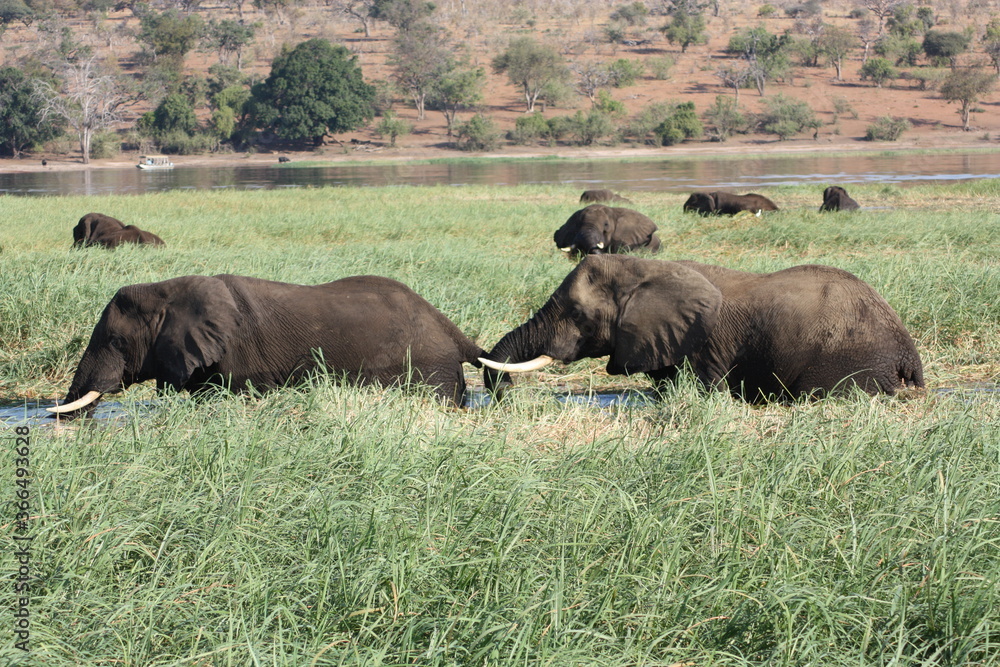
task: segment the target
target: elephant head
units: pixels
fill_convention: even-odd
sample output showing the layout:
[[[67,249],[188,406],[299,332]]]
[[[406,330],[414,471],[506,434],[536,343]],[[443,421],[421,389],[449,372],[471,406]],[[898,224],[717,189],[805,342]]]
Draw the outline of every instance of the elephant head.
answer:
[[[823,195],[823,202],[819,209],[820,212],[836,211],[843,210],[856,210],[860,208],[859,204],[852,198],[848,194],[845,189],[839,186],[830,186],[825,189]]]
[[[702,214],[731,215],[746,211],[759,215],[764,211],[778,211],[778,207],[767,197],[755,193],[737,194],[721,191],[697,192],[692,194],[685,203],[683,207],[684,212],[697,212]]]
[[[187,276],[161,282],[126,286],[119,290],[105,308],[93,332],[62,405],[49,411],[59,413],[72,412],[94,405],[102,394],[118,392],[134,384],[155,378],[158,387],[183,388],[195,373],[218,362],[226,352],[227,342],[241,325],[242,317],[231,293],[221,279],[204,276]]]
[[[483,360],[487,388],[499,394],[510,381],[507,373],[538,369],[554,359],[567,362],[589,357],[608,356],[607,371],[612,374],[647,373],[656,383],[671,379],[686,361],[707,388],[728,388],[733,394],[752,400],[824,393],[852,383],[871,393],[894,393],[901,385],[923,386],[922,366],[912,340],[894,311],[872,288],[849,273],[830,267],[808,265],[767,274],[748,273],[692,262],[666,262],[627,256],[595,256],[584,258],[529,321],[505,335]]]
[[[653,252],[659,251],[660,241],[656,234],[657,225],[648,217],[631,209],[592,204],[574,213],[554,234],[554,242],[559,249],[571,255],[599,254],[606,252],[616,252],[644,247]]]
[[[132,225],[125,225],[117,219],[98,213],[89,213],[80,219],[73,231],[74,241],[74,246],[102,246],[106,248],[114,248],[123,243],[158,245],[164,245],[162,239],[153,233],[142,230]]]
[[[621,196],[608,189],[593,189],[584,191],[580,196],[579,203],[584,204],[607,202],[631,203],[631,200]]]

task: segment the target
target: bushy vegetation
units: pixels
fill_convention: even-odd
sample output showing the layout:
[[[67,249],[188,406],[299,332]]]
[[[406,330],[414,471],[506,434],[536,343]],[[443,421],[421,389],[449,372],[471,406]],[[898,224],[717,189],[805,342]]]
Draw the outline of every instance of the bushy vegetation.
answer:
[[[907,119],[903,118],[894,118],[890,116],[881,116],[872,124],[867,127],[865,137],[869,141],[895,141],[899,139],[905,131],[911,128],[911,125]]]
[[[664,259],[690,259],[759,272],[810,262],[840,266],[870,282],[898,311],[924,358],[929,390],[904,400],[861,395],[788,405],[751,405],[700,390],[688,376],[660,397],[647,396],[645,378],[607,377],[599,359],[524,377],[503,404],[489,408],[445,409],[425,395],[342,386],[334,377],[256,397],[171,395],[150,401],[151,387],[131,388],[114,418],[59,427],[32,423],[33,568],[31,658],[40,665],[215,664],[331,665],[348,663],[531,664],[991,664],[999,622],[995,519],[1000,513],[1000,401],[994,387],[1000,378],[996,182],[906,189],[875,184],[850,187],[867,209],[830,221],[816,211],[821,185],[767,191],[783,210],[760,220],[706,220],[679,211],[687,193],[634,192],[634,207],[654,217],[665,241]],[[371,272],[405,281],[487,348],[538,308],[572,267],[551,244],[551,233],[578,205],[579,189],[564,186],[348,188],[41,198],[0,197],[8,221],[0,230],[6,298],[0,300],[0,389],[5,400],[60,396],[105,303],[120,285],[195,273],[229,272],[307,284]],[[102,210],[163,235],[165,248],[70,249],[70,229],[81,212]],[[588,388],[625,392],[626,404],[602,409],[588,403]],[[0,647],[0,663],[24,659],[8,641]],[[469,382],[481,389],[478,371],[468,368]]]

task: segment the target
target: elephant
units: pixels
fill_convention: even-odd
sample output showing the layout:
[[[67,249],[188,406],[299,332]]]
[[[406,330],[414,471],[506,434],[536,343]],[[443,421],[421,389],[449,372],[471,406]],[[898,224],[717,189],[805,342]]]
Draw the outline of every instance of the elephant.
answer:
[[[137,383],[155,378],[157,390],[171,388],[196,394],[217,385],[238,393],[270,389],[298,382],[315,370],[325,369],[357,384],[405,385],[419,383],[430,386],[442,401],[461,407],[465,390],[463,361],[478,368],[484,351],[430,303],[399,281],[370,275],[348,277],[321,285],[299,285],[226,274],[211,276],[192,275],[120,288],[104,309],[80,361],[63,403],[48,410],[57,414],[91,410],[103,393],[115,393]]]
[[[631,200],[621,196],[608,189],[594,189],[585,191],[580,195],[579,203],[583,204],[607,202],[615,202],[632,204]]]
[[[155,234],[140,229],[132,225],[127,225],[112,217],[99,213],[91,213],[85,215],[79,220],[73,231],[74,246],[102,246],[106,248],[114,248],[123,243],[145,244],[152,245],[164,245],[163,240]]]
[[[511,382],[508,373],[535,370],[557,359],[565,362],[608,355],[607,372],[614,375],[646,374],[658,388],[673,378],[688,363],[705,389],[726,391],[749,402],[788,401],[803,396],[820,397],[855,385],[870,394],[893,394],[902,387],[924,387],[922,363],[913,340],[893,308],[870,286],[849,272],[829,266],[801,265],[763,275],[689,261],[664,261],[624,255],[586,256],[530,320],[505,335],[482,360],[486,388],[499,398]]]
[[[770,200],[762,195],[751,193],[741,195],[719,191],[699,192],[692,193],[683,206],[683,212],[697,212],[703,215],[711,214],[722,215],[734,215],[744,211],[748,211],[760,215],[762,211],[778,211],[778,207]]]
[[[839,186],[830,186],[825,189],[823,195],[823,202],[819,209],[819,212],[837,211],[844,210],[856,210],[860,208],[859,204],[852,198],[847,193],[845,189]]]
[[[575,212],[554,234],[554,242],[558,248],[572,256],[646,248],[651,252],[657,252],[660,247],[660,240],[656,234],[657,226],[650,218],[634,210],[618,207],[611,207],[600,204],[593,204]]]

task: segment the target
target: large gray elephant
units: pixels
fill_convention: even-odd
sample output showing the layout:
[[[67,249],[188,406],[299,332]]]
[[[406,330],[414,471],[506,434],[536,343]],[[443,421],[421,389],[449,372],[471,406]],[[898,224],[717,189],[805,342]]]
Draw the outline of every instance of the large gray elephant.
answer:
[[[844,188],[839,186],[830,186],[825,189],[823,195],[823,202],[819,209],[819,212],[825,212],[845,210],[856,210],[860,208],[859,204],[852,198],[848,194]]]
[[[107,248],[114,248],[123,243],[158,245],[164,245],[162,239],[153,233],[142,230],[132,225],[127,225],[112,217],[99,213],[92,212],[81,217],[73,231],[74,246],[101,246]]]
[[[746,211],[759,215],[764,211],[778,211],[778,207],[767,197],[754,193],[749,193],[740,195],[721,191],[697,192],[691,194],[683,206],[683,212],[697,212],[703,215],[713,214],[718,215],[734,215],[741,212]]]
[[[661,261],[622,255],[585,257],[529,321],[505,335],[483,360],[487,388],[499,395],[510,381],[507,372],[534,370],[556,359],[566,362],[608,355],[607,371],[614,375],[645,373],[657,384],[672,379],[686,361],[706,387],[723,389],[751,401],[821,395],[854,384],[871,394],[895,392],[904,386],[924,387],[921,361],[912,339],[894,310],[873,288],[846,271],[827,266],[805,265],[765,274],[751,273],[688,261]]]
[[[102,394],[117,392],[135,383],[155,379],[158,389],[169,387],[196,392],[217,385],[236,391],[265,390],[299,381],[321,366],[353,383],[391,385],[415,383],[431,386],[442,400],[461,406],[465,389],[463,361],[478,367],[483,350],[464,335],[446,316],[408,287],[396,280],[375,276],[355,276],[311,287],[232,275],[182,277],[120,288],[105,309],[93,332],[62,405],[49,411],[63,413],[89,409]]]
[[[632,203],[631,200],[621,196],[608,189],[594,189],[585,191],[580,195],[579,203],[584,204],[608,202],[623,203]]]
[[[611,207],[600,204],[593,204],[575,212],[554,234],[554,242],[559,249],[571,255],[610,253],[643,248],[656,253],[660,246],[660,240],[656,234],[657,226],[648,216],[630,209],[618,207]]]

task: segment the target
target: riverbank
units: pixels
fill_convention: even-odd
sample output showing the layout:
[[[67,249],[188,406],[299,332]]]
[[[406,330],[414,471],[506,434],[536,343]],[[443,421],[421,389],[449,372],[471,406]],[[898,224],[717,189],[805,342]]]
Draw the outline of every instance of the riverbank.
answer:
[[[256,166],[280,163],[278,158],[288,158],[288,163],[315,162],[319,163],[380,162],[434,160],[559,158],[580,160],[599,159],[662,159],[679,158],[700,159],[733,158],[756,156],[796,155],[867,152],[913,154],[941,151],[1000,151],[1000,141],[974,133],[929,130],[896,142],[870,142],[854,137],[830,135],[806,139],[782,141],[752,137],[733,139],[724,143],[701,141],[660,148],[631,145],[584,147],[506,146],[494,152],[468,152],[413,141],[393,147],[377,142],[332,143],[315,150],[305,151],[265,150],[172,156],[175,166]],[[114,158],[96,159],[85,165],[78,156],[52,155],[34,155],[29,157],[0,159],[0,173],[52,171],[72,171],[88,169],[116,169],[132,167],[138,162],[139,153],[124,153]]]

